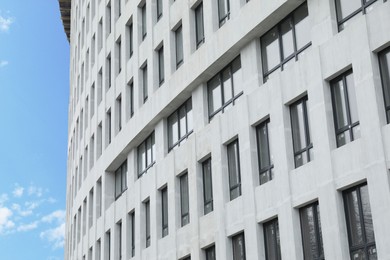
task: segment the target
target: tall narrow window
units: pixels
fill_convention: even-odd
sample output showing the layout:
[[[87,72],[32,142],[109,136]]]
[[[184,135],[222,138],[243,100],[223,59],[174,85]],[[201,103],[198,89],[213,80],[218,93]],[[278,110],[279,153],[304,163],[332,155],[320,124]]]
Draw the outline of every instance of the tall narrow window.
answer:
[[[148,98],[148,80],[147,65],[145,65],[142,69],[142,86],[143,100],[144,104],[147,100]]]
[[[243,94],[242,85],[242,80],[241,65],[240,56],[238,56],[226,67],[216,75],[207,83],[208,95],[208,104],[209,120],[214,116],[220,112],[223,112],[235,104],[236,100]]]
[[[102,181],[100,177],[96,184],[97,197],[96,198],[96,218],[97,218],[101,217],[102,213]]]
[[[95,138],[93,134],[90,139],[90,143],[89,158],[89,169],[93,169],[91,168],[93,167],[95,158],[94,159],[95,151]],[[84,173],[86,176],[86,171]],[[87,158],[86,156],[85,158]]]
[[[145,39],[145,38],[147,34],[147,28],[146,11],[146,2],[141,8],[141,26],[142,40]]]
[[[88,202],[89,206],[88,213],[89,211],[88,223],[89,223],[88,227],[91,228],[93,224],[93,217],[94,201],[94,189],[92,188],[89,193],[89,198]]]
[[[183,51],[183,38],[182,25],[181,25],[176,29],[175,34],[175,40],[176,58],[176,69],[180,67],[184,60]]]
[[[100,158],[100,157],[102,153],[102,145],[103,147],[102,142],[102,122],[100,122],[97,128],[97,142],[96,157],[97,159]]]
[[[118,222],[120,223],[117,223],[117,244],[116,248],[117,252],[116,251],[117,258],[118,260],[122,260],[122,222]]]
[[[108,230],[105,235],[105,259],[110,260],[111,258],[111,234],[110,230]]]
[[[182,227],[186,225],[190,222],[189,202],[189,197],[188,178],[188,174],[186,173],[180,176],[180,195],[181,215],[181,225]]]
[[[264,230],[265,252],[266,256],[266,260],[281,260],[280,240],[279,231],[278,219],[275,219],[263,224]]]
[[[118,199],[127,188],[127,159],[115,172],[115,198]]]
[[[145,202],[144,201],[145,217],[145,244],[146,248],[150,246],[151,242],[150,222],[150,202],[149,200]]]
[[[137,149],[138,169],[138,177],[141,177],[149,168],[153,166],[155,162],[155,157],[154,159],[155,153],[155,135],[153,131],[152,134],[147,137],[138,147]]]
[[[161,191],[161,205],[162,213],[161,211],[162,221],[161,219],[162,225],[162,237],[163,237],[167,236],[169,231],[168,228],[168,191],[167,187],[164,187]]]
[[[337,147],[342,146],[360,137],[360,128],[358,115],[354,81],[353,76],[352,69],[332,81],[331,82],[331,90],[333,110],[335,129],[336,135]]]
[[[261,185],[273,179],[273,170],[274,166],[272,160],[271,147],[269,141],[269,136],[268,127],[271,120],[268,119],[256,127],[257,143],[258,156],[259,168],[259,181]]]
[[[95,112],[95,83],[93,83],[91,87],[90,94],[91,99],[90,102],[90,118],[92,118]]]
[[[218,0],[218,8],[219,26],[221,27],[230,17],[230,0]]]
[[[117,62],[118,66],[117,73],[118,74],[121,72],[122,68],[122,60],[121,55],[122,57],[121,50],[122,46],[121,41],[121,39],[119,38],[116,44],[117,50]]]
[[[96,44],[96,34],[94,34],[91,41],[91,67],[93,67],[95,63],[95,57],[96,53],[95,50],[96,46],[95,48]]]
[[[122,99],[121,95],[116,99],[117,119],[117,132],[120,132],[122,128]]]
[[[309,121],[307,111],[307,96],[296,102],[290,106],[291,121],[293,142],[295,167],[296,168],[312,160],[313,158],[312,150],[313,146],[310,136],[310,132]]]
[[[300,209],[300,217],[301,225],[302,241],[303,247],[304,259],[309,260],[323,260],[325,259],[324,255],[323,246],[321,224],[320,219],[319,206],[318,202],[314,202],[316,203],[311,204]]]
[[[158,52],[158,56],[159,78],[159,86],[161,86],[164,82],[165,77],[164,62],[164,48],[162,45],[159,50],[156,52]]]
[[[289,65],[291,61],[297,60],[311,44],[310,35],[310,25],[308,17],[308,12],[307,3],[305,2],[288,16],[264,35],[261,38],[261,48],[263,68],[263,75],[264,81],[267,81],[270,74],[279,69],[283,70],[285,68]]]
[[[121,15],[121,1],[123,0],[116,0],[116,19],[118,19]]]
[[[132,22],[128,25],[129,39],[129,58],[131,58],[133,54],[133,48],[134,50],[133,45],[133,22]]]
[[[239,149],[239,145],[238,140],[235,140],[228,145],[227,148],[228,166],[229,180],[230,200],[232,200],[240,196],[241,196],[241,179],[240,170]]]
[[[365,14],[370,11],[373,7],[372,3],[373,4],[377,2],[376,0],[336,0],[336,8],[337,18],[339,29],[339,31],[343,30],[349,23],[351,18],[359,14]]]
[[[156,8],[157,16],[157,21],[162,17],[163,13],[163,0],[156,0],[156,6],[157,4]]]
[[[130,213],[130,256],[133,257],[135,256],[135,213],[134,211]]]
[[[204,250],[205,251],[206,259],[207,260],[216,260],[216,258],[215,245],[213,245],[209,247]]]
[[[134,87],[133,82],[132,82],[128,84],[128,108],[129,118],[131,118],[133,116],[134,112]]]
[[[112,131],[111,127],[112,129],[111,114],[111,110],[109,109],[106,113],[106,148],[111,142],[112,135]]]
[[[97,260],[101,260],[101,240],[99,240],[101,239],[97,240],[95,248],[95,259]]]
[[[106,8],[106,38],[110,34],[112,30],[111,26],[112,28],[111,15],[111,2],[109,2]]]
[[[233,256],[233,260],[245,260],[246,258],[245,246],[245,242],[244,233],[243,232],[241,233],[236,235],[232,237],[232,246]]]
[[[204,32],[204,27],[203,8],[203,2],[202,2],[196,7],[195,11],[195,15],[196,37],[196,47],[199,48],[199,46],[203,44],[205,39]]]
[[[193,131],[193,126],[192,103],[192,99],[190,98],[181,106],[169,116],[167,120],[168,124],[168,150],[170,150],[184,142]]]
[[[379,58],[381,75],[383,91],[385,108],[387,120],[388,125],[390,122],[390,47],[386,49],[379,53]]]
[[[102,99],[103,85],[102,87],[103,81],[103,74],[102,69],[101,67],[98,73],[98,75],[97,82],[98,80],[97,95],[97,101],[98,105],[101,103]]]
[[[203,185],[203,189],[204,209],[204,213],[205,215],[213,211],[213,196],[212,179],[211,162],[211,158],[208,159],[202,163]]]
[[[348,234],[351,259],[377,259],[377,252],[375,242],[375,238],[372,218],[367,184],[366,183],[347,190],[343,192],[346,218]]]
[[[98,52],[100,53],[101,50],[103,46],[103,22],[102,18],[101,18],[98,25]]]

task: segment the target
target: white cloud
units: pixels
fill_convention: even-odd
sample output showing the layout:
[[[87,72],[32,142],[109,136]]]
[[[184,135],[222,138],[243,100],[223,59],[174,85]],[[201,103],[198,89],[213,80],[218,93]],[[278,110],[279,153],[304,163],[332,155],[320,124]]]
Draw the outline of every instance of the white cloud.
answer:
[[[43,194],[43,189],[39,187],[37,187],[34,185],[30,185],[28,189],[28,195],[33,196],[31,195],[35,195],[37,197],[41,197]]]
[[[0,195],[0,206],[2,206],[7,200],[8,202],[8,195],[4,193]]]
[[[52,229],[49,229],[42,232],[40,234],[41,239],[44,239],[51,243],[54,249],[62,248],[64,246],[65,228],[65,221],[58,226]]]
[[[30,231],[37,228],[38,227],[38,223],[39,222],[35,221],[29,224],[23,224],[17,227],[17,231],[21,232]]]
[[[18,198],[22,197],[24,192],[24,188],[20,186],[18,185],[20,184],[15,184],[15,188],[12,193],[13,193],[13,196]]]
[[[2,68],[8,65],[10,63],[8,61],[4,60],[0,60],[0,68]]]
[[[31,215],[33,213],[32,209],[28,209],[22,210],[22,208],[19,204],[13,203],[15,204],[12,204],[11,208],[19,214],[20,216],[25,217]]]
[[[5,32],[9,31],[10,27],[10,26],[13,22],[13,19],[9,17],[5,17],[0,15],[0,32]]]
[[[42,217],[41,221],[47,223],[51,223],[55,220],[58,222],[56,223],[61,223],[65,221],[65,214],[66,214],[65,210],[56,210],[50,214],[43,217]]]
[[[5,207],[1,207],[0,210],[0,234],[9,229],[13,228],[16,225],[10,219],[13,213],[12,212],[9,208]]]

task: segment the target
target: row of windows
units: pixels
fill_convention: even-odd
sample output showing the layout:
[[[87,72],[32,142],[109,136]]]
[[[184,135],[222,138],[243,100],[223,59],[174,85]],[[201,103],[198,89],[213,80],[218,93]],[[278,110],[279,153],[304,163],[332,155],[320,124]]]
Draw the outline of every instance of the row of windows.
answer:
[[[368,186],[364,183],[345,190],[342,194],[344,201],[345,216],[351,259],[377,259],[377,255],[374,231],[369,199]],[[319,202],[318,201],[299,208],[302,244],[304,259],[321,260],[325,259],[323,244]],[[281,260],[281,247],[278,217],[276,216],[269,221],[262,223],[264,239],[265,256],[267,260]],[[128,233],[122,230],[123,226],[121,220],[117,224],[116,233],[118,237],[117,255],[122,255],[122,247],[122,234],[126,234],[130,237],[128,238],[131,258],[135,255],[135,212],[133,209],[128,216]],[[189,223],[188,175],[184,174],[179,177],[180,189],[181,227]],[[246,260],[245,237],[243,231],[230,237],[233,260]],[[165,237],[169,234],[168,227],[168,213],[169,209],[168,200],[168,187],[166,186],[160,190],[161,208],[161,237]],[[144,248],[151,246],[151,231],[150,202],[147,198],[143,203],[143,209],[144,213],[143,217],[144,233]],[[211,244],[204,249],[204,259],[208,260],[212,259],[216,259],[217,254],[215,249],[218,244]],[[107,257],[110,253],[110,239],[111,231],[106,231]],[[79,210],[77,218],[74,218],[74,224],[77,220],[77,229],[80,229],[80,222],[81,210]],[[191,259],[189,255],[180,259]],[[79,235],[77,241],[80,242]]]

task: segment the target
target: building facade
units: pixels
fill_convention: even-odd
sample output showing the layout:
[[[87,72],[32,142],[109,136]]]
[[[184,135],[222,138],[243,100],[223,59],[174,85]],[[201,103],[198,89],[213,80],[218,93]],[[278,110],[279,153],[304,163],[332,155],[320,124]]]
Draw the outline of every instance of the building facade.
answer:
[[[65,259],[87,260],[159,259],[176,260],[333,259],[390,259],[390,2],[385,0],[277,0],[61,0],[60,4],[71,46],[66,230]]]

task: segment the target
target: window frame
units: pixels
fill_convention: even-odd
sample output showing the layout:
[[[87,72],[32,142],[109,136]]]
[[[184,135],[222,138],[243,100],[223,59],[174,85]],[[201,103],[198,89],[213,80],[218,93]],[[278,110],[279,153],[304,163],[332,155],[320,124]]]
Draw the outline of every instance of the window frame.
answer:
[[[148,99],[148,67],[146,63],[141,69],[142,71],[142,93],[143,103],[145,103]]]
[[[144,203],[143,201],[145,213],[145,248],[146,248],[150,247],[151,243],[151,231],[150,206],[150,199],[147,199]]]
[[[203,214],[206,215],[210,213],[214,210],[213,204],[213,199],[212,170],[212,162],[211,157],[202,162],[202,168],[203,196]],[[210,180],[209,181],[211,189],[210,192],[211,198],[209,199],[206,198],[206,182],[205,180],[207,176],[206,177],[206,172],[205,168],[208,167],[209,167],[209,176]]]
[[[178,146],[194,132],[193,128],[189,130],[188,114],[193,112],[192,111],[192,97],[191,97],[185,101],[182,105],[171,114],[167,117],[168,138],[168,153],[172,150],[177,146]],[[174,116],[178,117],[177,118],[177,128],[178,140],[174,143],[171,144],[170,137],[171,126],[170,123],[170,119]],[[185,113],[185,121],[186,127],[185,125],[186,130],[186,134],[181,137],[180,113],[180,110],[183,109],[184,107]],[[189,109],[189,104],[191,104],[191,109]]]
[[[160,190],[161,196],[161,221],[162,225],[161,226],[162,238],[169,235],[169,211],[168,192],[168,187],[166,186]],[[166,219],[165,217],[166,214]]]
[[[227,148],[227,160],[229,183],[229,187],[230,201],[231,201],[241,196],[242,194],[241,177],[240,164],[239,143],[239,142],[238,138],[228,144],[226,148]],[[232,184],[232,180],[231,176],[232,174],[230,166],[231,162],[229,162],[229,150],[232,146],[234,147],[231,149],[235,149],[235,154],[237,154],[237,158],[235,158],[235,160],[237,162],[236,169],[234,170],[239,171],[234,174],[238,177],[237,183]],[[237,188],[238,190],[238,194],[235,198],[233,193]]]
[[[281,250],[280,239],[278,244],[278,236],[280,238],[279,227],[278,218],[275,218],[271,220],[264,223],[263,222],[264,238],[265,258],[267,260],[281,260]],[[276,246],[275,250],[277,251],[274,253],[277,259],[269,259],[268,255],[270,248],[268,248],[267,237],[267,231],[266,227],[268,226],[272,226],[274,228],[275,232],[275,234],[274,235],[270,234],[272,239],[273,239]]]
[[[115,200],[117,200],[127,189],[127,174],[128,170],[127,161],[126,159],[117,169],[114,173],[115,177]],[[118,186],[118,180],[120,180],[120,190],[117,190]],[[120,178],[116,176],[120,175]]]
[[[205,255],[205,260],[216,260],[216,255],[215,244],[214,244],[210,246],[208,246],[208,247],[204,249]],[[212,256],[210,259],[209,255],[210,253],[214,255],[213,259]]]
[[[270,117],[265,120],[257,125],[255,130],[256,132],[257,154],[258,154],[259,176],[259,184],[262,185],[272,180],[273,180],[274,176],[272,175],[274,175],[273,171],[274,165],[272,161],[271,147],[269,137],[269,132],[268,130],[270,122]],[[260,135],[261,129],[264,127],[266,135],[267,142],[267,146],[266,148],[268,155],[269,160],[268,165],[262,166],[261,163],[261,155],[260,151],[262,150],[260,147]],[[262,176],[263,176],[267,174],[269,179],[264,182],[262,182]]]
[[[157,50],[158,58],[158,70],[159,82],[159,86],[160,86],[164,83],[165,79],[165,72],[164,55],[164,47],[163,45]]]
[[[235,260],[246,260],[246,250],[245,239],[245,235],[244,231],[241,232],[231,237],[232,249],[232,259]],[[239,239],[242,239],[243,244],[242,246],[244,250],[243,249],[244,256],[243,254],[243,258],[240,259],[236,259],[235,256],[236,255],[235,248],[236,248],[235,243],[239,243]]]
[[[378,53],[379,66],[380,70],[381,79],[383,96],[384,100],[384,106],[387,122],[387,124],[390,124],[390,63],[389,63],[385,65],[385,61],[384,61],[388,54],[390,60],[390,47],[388,47]],[[387,71],[388,80],[387,81],[388,85],[385,84],[384,75]],[[386,102],[386,92],[385,90],[386,88],[389,96],[388,98],[389,98],[388,102]]]
[[[183,27],[181,23],[175,30],[174,32],[175,36],[175,57],[176,71],[184,62],[184,44],[183,39],[184,41],[183,34]]]
[[[150,168],[154,166],[155,162],[154,154],[155,144],[155,132],[153,131],[149,136],[145,138],[143,142],[140,143],[137,148],[137,166],[138,178],[142,177],[142,175],[146,173]],[[142,147],[142,145],[145,149],[144,151],[145,153],[145,168],[143,168],[140,172],[140,164],[139,166],[140,160],[140,150]],[[147,147],[147,143],[150,139],[151,145],[151,162],[150,164],[146,163],[148,162]]]
[[[197,49],[205,42],[204,27],[204,18],[203,5],[203,1],[201,1],[196,7],[194,11],[195,15],[195,27],[196,49]],[[199,19],[198,15],[202,16],[201,17],[199,21],[198,19]],[[201,35],[198,34],[198,32],[201,32]]]
[[[180,196],[180,209],[181,223],[181,227],[183,227],[189,224],[190,222],[190,218],[189,189],[189,185],[188,172],[185,172],[185,173],[179,176]],[[187,204],[188,212],[183,211],[184,207],[183,206],[185,202]],[[188,198],[185,201],[184,198]],[[186,194],[183,193],[187,192],[186,193]]]
[[[156,11],[157,23],[160,20],[163,15],[163,1],[161,0],[156,0]]]
[[[339,17],[339,15],[340,11],[338,7],[340,2],[340,0],[335,0],[335,8],[337,23],[339,32],[343,30],[344,29],[343,26],[347,21],[352,19],[355,16],[360,13],[362,13],[364,16],[367,12],[366,11],[367,8],[376,2],[378,1],[376,0],[361,0],[361,6],[357,9],[345,17],[340,20]],[[387,0],[383,0],[385,1]]]
[[[146,38],[147,34],[147,25],[146,8],[146,2],[140,7],[141,9],[141,37],[142,41]]]
[[[218,6],[218,10],[219,28],[221,28],[230,18],[230,0],[218,0],[217,4]],[[221,16],[220,7],[221,5],[221,1],[223,1],[226,6],[227,12],[223,14],[225,15],[222,18]]]

